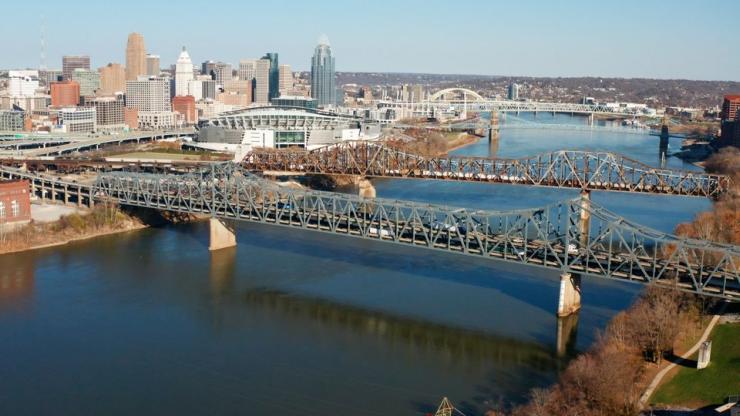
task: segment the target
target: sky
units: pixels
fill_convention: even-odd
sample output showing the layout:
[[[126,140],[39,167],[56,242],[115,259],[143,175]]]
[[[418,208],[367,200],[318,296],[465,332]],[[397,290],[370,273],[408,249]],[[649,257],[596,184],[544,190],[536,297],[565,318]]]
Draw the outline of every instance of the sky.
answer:
[[[618,1],[496,0],[320,0],[202,1],[122,0],[62,1],[36,0],[27,2],[9,1],[2,5],[3,23],[0,27],[0,68],[34,68],[39,66],[42,16],[46,19],[47,68],[61,68],[61,55],[90,54],[94,68],[113,62],[125,63],[125,46],[128,32],[143,33],[148,53],[160,55],[163,67],[175,62],[182,46],[186,46],[196,64],[209,59],[238,64],[239,59],[259,58],[269,51],[279,52],[280,63],[291,64],[295,70],[309,70],[312,51],[322,33],[328,36],[336,59],[336,71],[391,72],[567,77],[582,76],[668,78],[740,81],[740,0],[622,0]]]

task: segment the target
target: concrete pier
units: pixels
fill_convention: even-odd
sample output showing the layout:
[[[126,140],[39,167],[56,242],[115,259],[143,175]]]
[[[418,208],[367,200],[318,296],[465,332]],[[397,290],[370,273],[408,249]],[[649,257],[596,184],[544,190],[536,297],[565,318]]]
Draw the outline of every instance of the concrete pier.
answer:
[[[591,201],[591,194],[590,190],[585,189],[581,191],[580,197],[581,196],[579,229],[580,235],[580,244],[581,248],[585,249],[588,244],[589,235],[590,231],[590,219],[591,215],[590,211]]]
[[[491,143],[498,140],[500,134],[499,117],[499,113],[496,111],[491,111],[490,116],[490,123],[488,131],[488,139],[489,143]]]
[[[210,230],[209,250],[213,251],[236,246],[236,236],[234,227],[223,220],[216,218],[212,218],[209,220]]]
[[[566,273],[562,273],[560,277],[560,288],[557,315],[559,317],[565,317],[575,313],[581,308],[581,276],[576,274]]]
[[[370,180],[366,178],[361,178],[358,182],[359,192],[359,196],[365,198],[376,198],[376,190]]]

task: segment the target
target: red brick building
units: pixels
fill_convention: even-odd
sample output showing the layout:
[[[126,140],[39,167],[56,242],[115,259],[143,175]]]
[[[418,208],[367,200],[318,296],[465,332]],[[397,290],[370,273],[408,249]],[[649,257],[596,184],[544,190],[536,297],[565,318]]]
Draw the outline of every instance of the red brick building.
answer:
[[[738,113],[738,108],[740,108],[740,95],[725,95],[724,97],[721,116],[722,121],[734,121]]]
[[[183,115],[186,124],[195,124],[197,121],[197,111],[195,105],[195,98],[189,95],[187,96],[176,96],[172,98],[172,110],[179,113]]]
[[[75,81],[64,81],[60,82],[52,82],[50,87],[51,91],[51,106],[56,107],[63,107],[76,106],[79,104],[80,96],[80,85]]]
[[[138,129],[138,109],[131,107],[124,107],[124,124],[128,126],[132,130]]]
[[[13,181],[0,181],[0,225],[14,223],[21,223],[31,221],[30,192],[30,186],[28,181],[24,180],[15,180]]]

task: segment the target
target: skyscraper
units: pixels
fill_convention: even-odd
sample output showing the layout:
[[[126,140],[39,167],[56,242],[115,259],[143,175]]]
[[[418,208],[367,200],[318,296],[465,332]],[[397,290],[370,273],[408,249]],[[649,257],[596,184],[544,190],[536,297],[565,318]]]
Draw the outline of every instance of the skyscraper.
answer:
[[[279,65],[279,95],[282,96],[286,95],[290,95],[293,88],[293,75],[292,71],[291,66],[286,64],[281,64],[283,65]]]
[[[63,80],[72,80],[72,74],[75,69],[79,69],[90,70],[90,56],[63,56],[62,71],[63,76]]]
[[[511,83],[508,88],[508,99],[511,100],[518,100],[519,98],[519,85],[515,83]]]
[[[270,63],[269,70],[268,93],[268,100],[279,96],[279,66],[278,53],[268,53],[261,59],[267,59]]]
[[[241,60],[239,63],[238,76],[240,80],[247,81],[255,78],[255,60]]]
[[[80,90],[79,93],[81,97],[90,97],[95,95],[95,92],[100,88],[100,76],[98,72],[77,68],[72,74],[72,80],[78,82]]]
[[[332,55],[328,39],[324,34],[315,49],[312,59],[311,70],[311,93],[313,98],[316,99],[319,106],[336,105],[336,99],[335,63],[335,59]]]
[[[193,66],[192,61],[185,47],[183,47],[176,64],[175,79],[175,96],[184,96],[191,95],[189,92],[189,82],[194,79]]]
[[[255,90],[253,98],[255,103],[261,104],[265,105],[269,103],[269,93],[270,59],[261,59],[256,61],[255,76]]]
[[[99,68],[98,71],[100,75],[100,87],[99,91],[100,95],[112,95],[118,92],[124,92],[126,87],[125,70],[122,65],[115,63],[109,63],[107,66]]]
[[[129,81],[135,80],[139,77],[147,74],[145,45],[143,36],[138,33],[131,33],[128,37],[126,52],[126,80]]]
[[[160,63],[160,56],[158,55],[146,54],[146,60],[147,76],[159,76],[161,68]]]
[[[159,78],[153,78],[148,80],[126,81],[126,103],[127,107],[135,108],[140,112],[166,112],[171,111],[170,90],[170,84],[168,80]]]

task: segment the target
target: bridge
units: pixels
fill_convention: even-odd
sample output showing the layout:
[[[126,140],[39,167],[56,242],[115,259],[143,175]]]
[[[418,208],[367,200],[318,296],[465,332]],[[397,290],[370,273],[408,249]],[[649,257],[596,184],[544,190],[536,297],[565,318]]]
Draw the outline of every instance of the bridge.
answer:
[[[381,142],[345,142],[309,151],[286,149],[277,151],[272,149],[255,149],[246,155],[243,163],[246,168],[254,171],[297,172],[308,174],[357,175],[364,177],[380,177],[413,178],[498,183],[580,189],[709,197],[716,198],[729,186],[729,179],[724,176],[698,172],[658,169],[620,155],[604,152],[572,151],[559,151],[516,159],[483,158],[477,157],[427,157],[416,155],[392,148]]]
[[[389,109],[396,111],[396,119],[411,117],[434,117],[437,113],[453,111],[458,113],[477,112],[543,112],[594,115],[606,115],[619,117],[644,115],[640,109],[619,106],[599,104],[587,104],[500,100],[488,99],[471,90],[463,88],[450,88],[433,93],[427,100],[416,102],[388,101],[381,101],[377,103],[378,110]],[[444,99],[449,95],[461,95],[463,99]]]
[[[54,135],[36,136],[31,139],[19,140],[15,146],[14,141],[10,140],[3,141],[0,147],[16,148],[17,154],[27,157],[58,156],[89,150],[96,150],[106,146],[146,142],[180,137],[195,134],[195,129],[176,129],[178,130],[159,131],[159,130],[120,134],[102,135],[93,136],[64,134],[58,137]],[[35,147],[35,148],[24,150],[17,149]],[[40,144],[34,147],[34,143]]]
[[[232,221],[254,222],[424,248],[557,270],[561,272],[561,289],[558,315],[566,316],[580,309],[580,276],[592,276],[639,283],[663,285],[698,294],[733,300],[740,299],[740,247],[673,236],[631,222],[582,197],[559,202],[538,208],[503,211],[475,210],[404,201],[369,198],[337,193],[292,189],[258,177],[234,163],[210,164],[198,171],[182,174],[153,174],[129,172],[101,173],[92,184],[74,183],[6,167],[0,168],[0,177],[30,180],[32,191],[43,198],[93,205],[97,201],[191,214],[203,214],[211,217],[211,250],[237,245]]]

